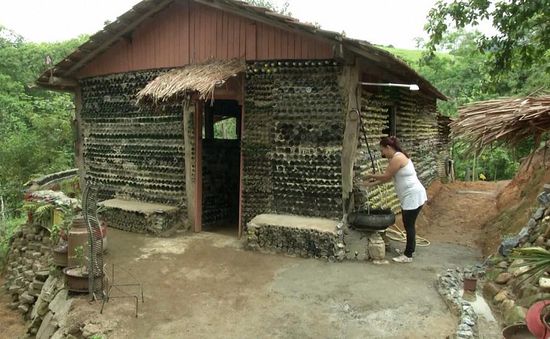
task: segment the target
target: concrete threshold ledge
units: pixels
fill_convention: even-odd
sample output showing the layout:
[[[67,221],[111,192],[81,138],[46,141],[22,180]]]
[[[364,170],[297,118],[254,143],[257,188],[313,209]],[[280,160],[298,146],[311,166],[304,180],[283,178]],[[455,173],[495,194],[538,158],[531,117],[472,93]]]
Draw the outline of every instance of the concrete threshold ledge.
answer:
[[[107,208],[114,208],[129,212],[142,213],[140,214],[150,215],[156,213],[166,213],[175,212],[179,209],[175,206],[143,202],[134,200],[114,199],[109,199],[98,204]]]

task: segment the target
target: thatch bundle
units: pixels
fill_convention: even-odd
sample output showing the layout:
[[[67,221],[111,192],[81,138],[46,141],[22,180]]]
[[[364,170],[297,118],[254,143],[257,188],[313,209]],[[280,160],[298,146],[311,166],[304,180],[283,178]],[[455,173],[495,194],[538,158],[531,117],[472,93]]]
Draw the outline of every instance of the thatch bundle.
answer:
[[[458,119],[451,123],[452,135],[462,137],[471,142],[474,148],[480,149],[496,141],[500,141],[506,144],[515,144],[528,137],[533,136],[540,141],[540,136],[544,133],[550,131],[550,95],[533,96],[522,98],[509,98],[490,100],[471,104],[464,107],[459,110],[460,115]]]
[[[244,61],[236,59],[229,60],[213,60],[198,64],[189,65],[182,68],[174,69],[164,74],[159,76],[152,81],[137,94],[137,102],[143,105],[144,102],[157,104],[156,103],[169,101],[190,92],[198,92],[202,100],[212,96],[216,87],[224,84],[227,79],[241,72],[245,71],[246,66]]]

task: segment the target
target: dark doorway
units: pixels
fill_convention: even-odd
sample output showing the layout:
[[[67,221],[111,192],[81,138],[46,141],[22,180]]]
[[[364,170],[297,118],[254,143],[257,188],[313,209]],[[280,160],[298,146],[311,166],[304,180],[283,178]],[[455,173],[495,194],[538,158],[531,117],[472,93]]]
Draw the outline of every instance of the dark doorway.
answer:
[[[237,100],[217,100],[204,102],[204,107],[202,145],[202,223],[204,231],[212,231],[232,234],[238,230],[239,209],[240,171],[240,160],[241,112],[242,108]]]

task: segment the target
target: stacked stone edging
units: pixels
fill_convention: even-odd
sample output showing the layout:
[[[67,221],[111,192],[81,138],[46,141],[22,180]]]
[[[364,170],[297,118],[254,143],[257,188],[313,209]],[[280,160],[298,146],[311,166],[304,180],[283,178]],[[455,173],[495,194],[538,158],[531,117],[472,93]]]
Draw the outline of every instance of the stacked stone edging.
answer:
[[[456,334],[455,332],[456,338],[477,338],[478,334],[477,322],[478,318],[476,313],[471,304],[462,298],[461,292],[463,284],[464,272],[458,268],[454,268],[452,269],[448,269],[437,276],[436,287],[439,293],[443,298],[448,307],[459,319]]]
[[[8,257],[4,286],[13,299],[10,308],[18,310],[26,319],[29,319],[32,306],[41,292],[44,283],[49,276],[50,248],[50,243],[49,232],[41,227],[27,224],[21,227],[14,235]]]

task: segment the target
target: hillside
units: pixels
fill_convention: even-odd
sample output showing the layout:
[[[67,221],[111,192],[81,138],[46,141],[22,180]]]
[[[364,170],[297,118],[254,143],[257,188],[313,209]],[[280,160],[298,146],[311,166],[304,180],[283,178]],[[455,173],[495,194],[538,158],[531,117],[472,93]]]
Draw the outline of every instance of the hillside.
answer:
[[[497,248],[504,236],[517,234],[527,223],[533,211],[533,209],[537,204],[536,200],[538,195],[543,189],[544,184],[550,183],[550,172],[547,168],[549,164],[550,157],[546,156],[546,167],[543,163],[543,150],[539,150],[535,155],[530,166],[527,166],[527,158],[523,163],[515,177],[498,195],[496,208],[499,212],[498,216],[485,224],[484,231],[485,243],[483,249],[486,255],[496,252]]]
[[[390,47],[380,46],[376,46],[383,49],[391,53],[405,61],[412,66],[416,67],[418,63],[422,56],[423,50],[417,49],[406,49]],[[441,52],[435,53],[439,57],[452,59],[454,57],[450,54]]]

